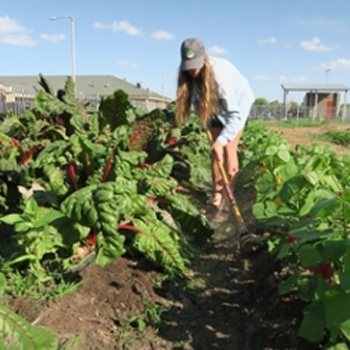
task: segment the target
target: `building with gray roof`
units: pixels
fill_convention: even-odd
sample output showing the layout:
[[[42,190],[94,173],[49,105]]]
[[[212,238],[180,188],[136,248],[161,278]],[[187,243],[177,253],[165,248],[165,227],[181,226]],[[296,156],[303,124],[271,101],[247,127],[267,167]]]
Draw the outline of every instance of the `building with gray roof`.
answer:
[[[140,84],[133,84],[123,79],[110,75],[78,75],[76,78],[76,91],[78,99],[83,100],[87,100],[97,105],[102,97],[106,97],[111,95],[117,90],[122,90],[128,94],[129,100],[135,107],[140,107],[149,111],[155,108],[165,108],[171,99],[141,86]],[[1,107],[7,104],[20,104],[28,106],[33,102],[36,91],[41,89],[39,82],[39,76],[0,76],[0,105],[0,112],[4,112]],[[49,83],[54,91],[57,91],[64,88],[67,76],[44,76],[45,80]]]
[[[313,120],[318,119],[322,120],[335,118],[341,114],[341,118],[344,122],[347,118],[347,112],[346,108],[347,102],[347,94],[350,88],[342,84],[327,84],[282,84],[281,86],[284,92],[284,98],[283,98],[285,118],[287,118],[288,111],[287,104],[287,97],[290,92],[306,92],[303,103],[304,115],[311,117]],[[340,112],[341,98],[340,93],[344,93],[343,102],[343,108]]]

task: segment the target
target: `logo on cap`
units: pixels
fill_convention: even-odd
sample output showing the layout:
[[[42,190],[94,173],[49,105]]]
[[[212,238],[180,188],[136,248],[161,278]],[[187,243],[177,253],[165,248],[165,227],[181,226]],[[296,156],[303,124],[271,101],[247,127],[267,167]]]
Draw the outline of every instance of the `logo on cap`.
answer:
[[[195,51],[192,49],[190,48],[186,50],[186,57],[189,59],[193,58],[195,55]]]

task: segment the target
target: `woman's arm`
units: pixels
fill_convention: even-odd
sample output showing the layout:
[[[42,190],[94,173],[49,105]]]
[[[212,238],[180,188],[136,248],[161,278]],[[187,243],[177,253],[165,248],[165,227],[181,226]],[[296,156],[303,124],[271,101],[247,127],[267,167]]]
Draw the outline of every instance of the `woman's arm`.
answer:
[[[223,124],[224,127],[217,140],[224,146],[235,138],[236,136],[244,127],[249,115],[251,107],[254,101],[254,95],[246,78],[229,62],[222,59],[212,58],[212,64],[217,82],[220,102],[219,110],[220,110],[218,117]]]

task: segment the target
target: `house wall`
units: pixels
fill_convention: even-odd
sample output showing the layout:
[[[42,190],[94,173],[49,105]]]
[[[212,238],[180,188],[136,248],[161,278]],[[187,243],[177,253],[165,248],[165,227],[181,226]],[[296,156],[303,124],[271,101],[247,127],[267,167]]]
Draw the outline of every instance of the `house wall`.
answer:
[[[340,99],[340,93],[319,93],[317,94],[313,92],[310,92],[305,95],[303,105],[303,114],[309,117],[313,117],[315,112],[317,112],[317,118],[321,120],[329,119],[333,119],[337,116],[339,107]],[[317,96],[317,111],[316,109],[316,94]]]

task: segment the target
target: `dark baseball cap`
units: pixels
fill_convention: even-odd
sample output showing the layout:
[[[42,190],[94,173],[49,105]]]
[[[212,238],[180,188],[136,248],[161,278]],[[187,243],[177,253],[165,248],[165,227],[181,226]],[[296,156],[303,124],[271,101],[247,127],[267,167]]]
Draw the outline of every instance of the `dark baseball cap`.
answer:
[[[204,64],[204,60],[205,50],[203,42],[197,38],[189,38],[184,41],[181,46],[181,63],[180,67],[183,71],[201,68]]]

